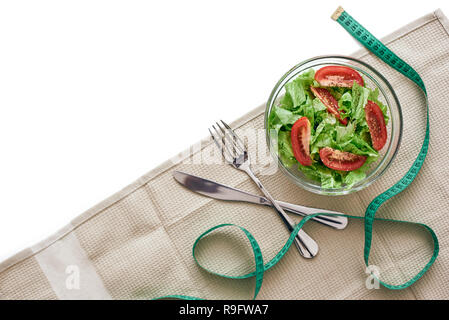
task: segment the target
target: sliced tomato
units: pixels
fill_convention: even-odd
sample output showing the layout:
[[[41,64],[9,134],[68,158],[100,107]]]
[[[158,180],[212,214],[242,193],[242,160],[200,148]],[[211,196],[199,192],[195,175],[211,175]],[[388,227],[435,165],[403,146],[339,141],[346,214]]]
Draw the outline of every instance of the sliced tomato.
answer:
[[[295,157],[298,162],[304,166],[308,166],[312,165],[312,160],[310,156],[310,147],[311,125],[307,117],[302,117],[295,122],[292,128],[291,133],[291,139],[293,152]]]
[[[319,154],[321,160],[326,167],[336,170],[343,171],[352,171],[357,169],[361,167],[365,162],[367,157],[351,153],[333,149],[329,147],[324,148],[320,149]]]
[[[387,131],[384,117],[382,112],[380,108],[377,104],[372,101],[368,100],[367,104],[365,107],[365,116],[369,129],[373,146],[374,149],[378,151],[382,149],[386,143],[387,139]]]
[[[327,66],[318,70],[315,74],[315,79],[321,86],[334,87],[352,87],[354,82],[354,81],[361,86],[364,86],[364,81],[360,74],[352,68],[344,66]]]
[[[346,118],[342,119],[340,113],[339,109],[338,102],[327,89],[323,88],[320,88],[311,86],[311,90],[318,99],[327,107],[327,111],[332,114],[344,125],[345,125],[349,122]]]

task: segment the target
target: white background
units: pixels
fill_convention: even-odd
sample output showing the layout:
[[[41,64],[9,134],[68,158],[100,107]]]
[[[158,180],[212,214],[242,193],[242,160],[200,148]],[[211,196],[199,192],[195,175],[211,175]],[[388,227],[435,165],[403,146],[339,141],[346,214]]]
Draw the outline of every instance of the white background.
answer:
[[[449,1],[420,1],[259,1],[80,1],[0,1],[0,260],[51,235],[79,214],[130,183],[165,160],[207,135],[207,128],[212,121],[219,119],[231,121],[265,102],[278,79],[292,66],[309,57],[326,54],[351,54],[359,45],[330,16],[339,4],[376,36],[381,37],[438,8],[449,14]]]

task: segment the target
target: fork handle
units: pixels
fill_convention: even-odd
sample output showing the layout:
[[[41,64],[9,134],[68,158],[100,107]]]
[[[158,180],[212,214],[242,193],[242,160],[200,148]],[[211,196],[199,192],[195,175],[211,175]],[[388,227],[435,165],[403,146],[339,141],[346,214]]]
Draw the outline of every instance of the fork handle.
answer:
[[[271,203],[272,203],[274,208],[282,219],[285,224],[290,232],[294,229],[295,225],[294,223],[277,202],[270,194],[267,189],[263,186],[259,179],[255,176],[251,169],[247,166],[248,167],[242,168],[252,179]],[[296,246],[301,255],[305,258],[312,258],[317,255],[318,251],[318,245],[306,232],[301,229],[298,233],[294,240]]]
[[[313,208],[299,205],[281,201],[277,201],[280,206],[285,210],[298,215],[305,216],[312,214],[339,214],[340,216],[322,215],[316,216],[312,218],[314,220],[323,224],[340,230],[346,228],[348,221],[347,217],[341,216],[342,214],[341,212],[334,211],[323,209]],[[271,203],[267,204],[271,206]]]

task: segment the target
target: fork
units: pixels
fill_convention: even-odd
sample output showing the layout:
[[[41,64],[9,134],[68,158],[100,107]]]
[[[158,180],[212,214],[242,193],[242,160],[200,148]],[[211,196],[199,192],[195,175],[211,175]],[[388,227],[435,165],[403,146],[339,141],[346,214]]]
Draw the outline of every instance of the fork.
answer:
[[[273,205],[273,207],[279,215],[289,231],[292,232],[295,226],[294,222],[284,211],[274,198],[270,194],[253,172],[251,169],[250,161],[246,146],[243,142],[225,122],[220,120],[221,124],[218,122],[209,129],[209,132],[214,142],[220,150],[225,161],[230,164],[235,168],[246,172]],[[311,259],[318,254],[318,245],[306,232],[301,229],[294,240],[295,245],[301,255],[305,258]]]

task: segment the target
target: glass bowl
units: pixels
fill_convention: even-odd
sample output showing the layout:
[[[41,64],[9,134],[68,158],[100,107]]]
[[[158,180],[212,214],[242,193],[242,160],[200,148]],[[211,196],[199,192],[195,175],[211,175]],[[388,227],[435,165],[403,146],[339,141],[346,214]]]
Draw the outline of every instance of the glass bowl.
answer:
[[[377,71],[372,67],[366,63],[351,57],[341,56],[320,56],[309,59],[298,64],[285,74],[278,82],[272,91],[266,106],[265,117],[264,121],[266,134],[267,144],[271,154],[277,163],[282,172],[296,184],[301,187],[314,193],[329,195],[344,195],[361,190],[371,184],[386,172],[398,151],[402,135],[402,114],[400,105],[397,97],[390,83]],[[366,86],[372,89],[379,88],[379,100],[387,106],[389,119],[387,126],[387,130],[388,136],[386,144],[379,152],[379,159],[370,166],[365,179],[357,183],[350,189],[344,187],[332,189],[326,189],[321,187],[320,182],[309,179],[297,168],[297,164],[289,168],[284,165],[277,153],[277,144],[276,137],[272,137],[269,132],[268,123],[269,116],[273,107],[277,105],[280,99],[285,92],[285,84],[294,79],[300,74],[312,68],[316,71],[322,67],[331,65],[348,66],[359,72],[364,79]]]

